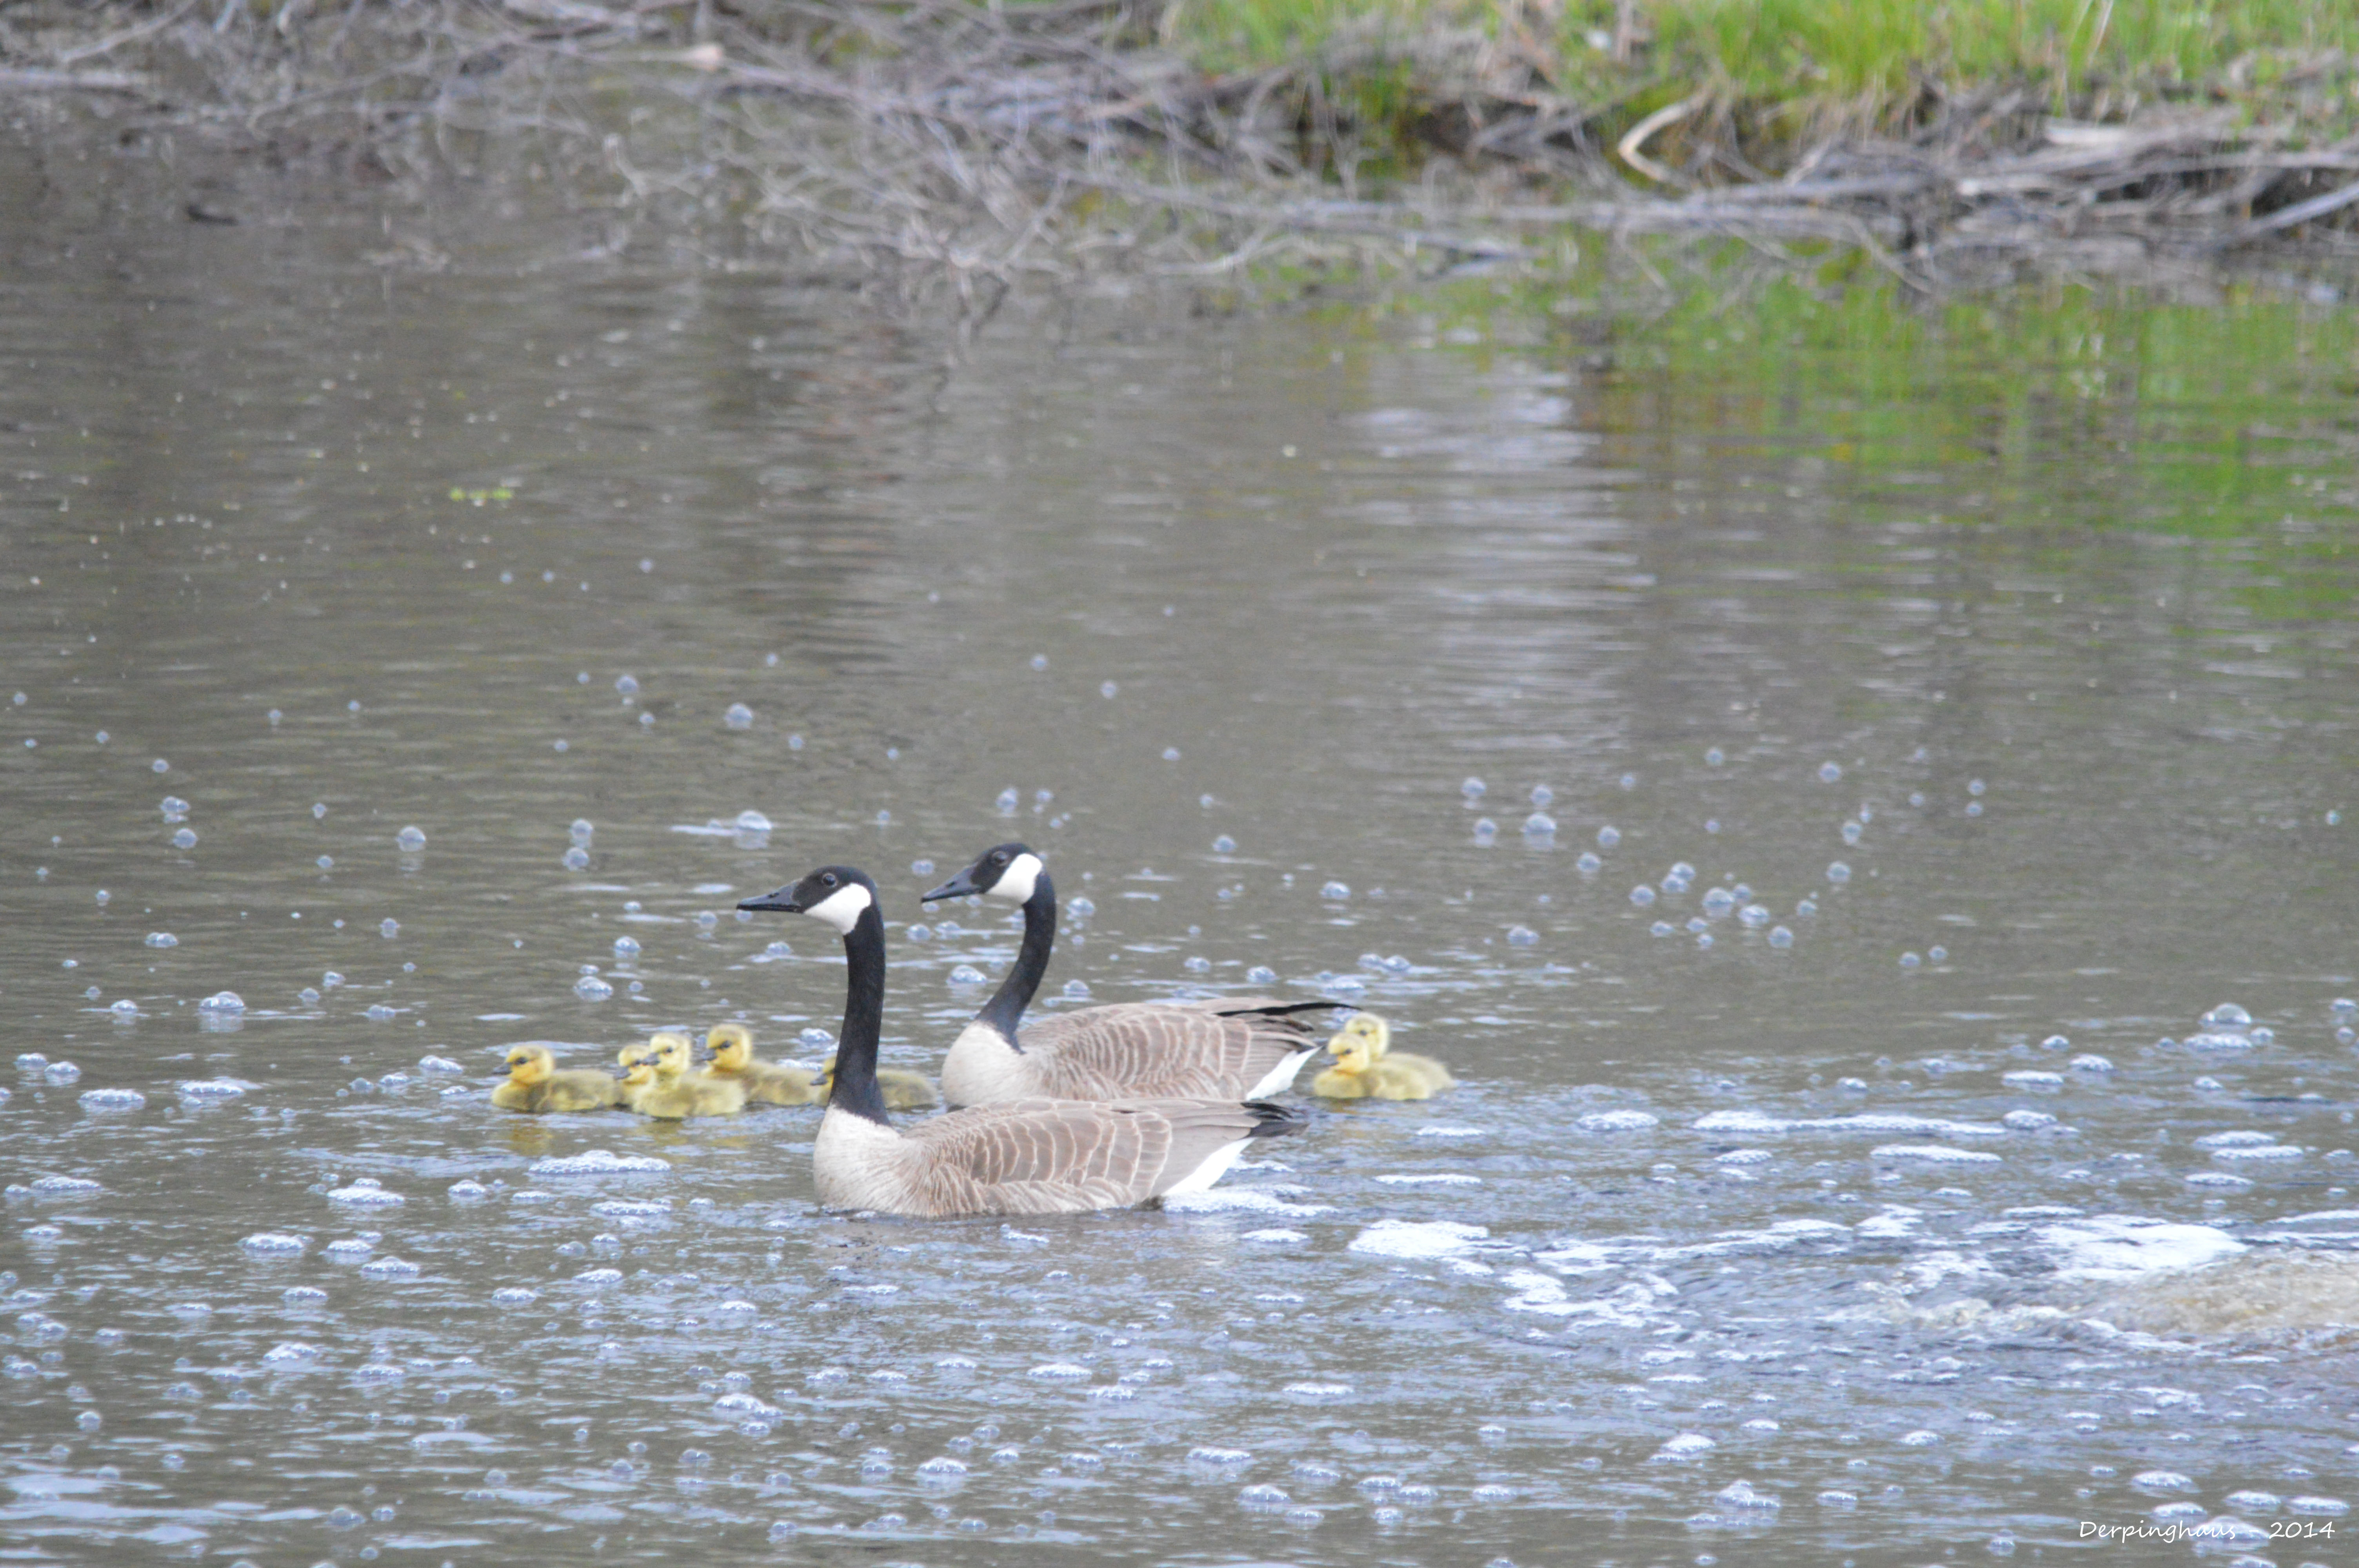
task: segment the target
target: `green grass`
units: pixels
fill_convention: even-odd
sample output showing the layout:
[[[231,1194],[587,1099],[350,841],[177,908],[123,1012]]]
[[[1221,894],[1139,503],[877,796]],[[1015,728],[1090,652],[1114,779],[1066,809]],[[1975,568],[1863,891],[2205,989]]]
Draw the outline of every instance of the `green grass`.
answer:
[[[1577,101],[1635,105],[1632,114],[1701,91],[1756,126],[1784,121],[1792,135],[1832,118],[1893,126],[1922,104],[1922,83],[2026,85],[2046,93],[2050,112],[2115,116],[2159,98],[2241,102],[2251,114],[2342,127],[2354,116],[2353,67],[2332,62],[2329,50],[2359,57],[2359,0],[1639,0],[1640,45],[1622,62],[1599,47],[1614,27],[1614,0],[1567,0],[1555,13],[1502,0],[1177,0],[1165,29],[1214,71],[1289,63],[1318,70],[1364,71],[1373,60],[1431,61],[1419,41],[1448,29],[1475,29],[1504,39],[1510,31],[1538,46],[1559,91]],[[1415,85],[1383,94],[1386,103],[1417,100]],[[1350,82],[1321,78],[1332,96],[1351,97]]]

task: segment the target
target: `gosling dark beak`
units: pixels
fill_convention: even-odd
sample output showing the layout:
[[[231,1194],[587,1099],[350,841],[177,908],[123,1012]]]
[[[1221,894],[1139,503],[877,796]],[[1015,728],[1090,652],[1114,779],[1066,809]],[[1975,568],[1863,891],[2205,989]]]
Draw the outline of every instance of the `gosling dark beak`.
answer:
[[[802,913],[805,907],[794,898],[798,884],[790,884],[768,894],[742,901],[735,906],[740,910],[766,912]]]
[[[973,867],[964,870],[931,891],[921,895],[921,903],[930,903],[950,898],[977,894],[984,891],[974,881]]]

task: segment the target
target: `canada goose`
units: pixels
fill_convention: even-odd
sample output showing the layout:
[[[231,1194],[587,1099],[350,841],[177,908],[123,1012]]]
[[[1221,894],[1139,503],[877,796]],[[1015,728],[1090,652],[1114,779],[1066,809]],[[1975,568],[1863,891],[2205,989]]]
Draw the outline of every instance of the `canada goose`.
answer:
[[[922,1216],[1077,1212],[1136,1205],[1211,1185],[1254,1139],[1294,1132],[1308,1122],[1304,1111],[1274,1104],[1167,1098],[1098,1102],[1022,1100],[956,1110],[897,1130],[888,1117],[875,1076],[886,978],[886,941],[875,881],[858,870],[836,865],[814,871],[797,883],[740,904],[741,909],[811,914],[842,935],[848,964],[847,1001],[833,1085],[814,1143],[814,1181],[822,1205]]]
[[[976,893],[1021,904],[1026,926],[1017,959],[997,991],[953,1042],[941,1069],[942,1094],[954,1107],[1030,1098],[1095,1099],[1166,1096],[1233,1100],[1255,1099],[1284,1090],[1318,1046],[1310,1025],[1290,1014],[1341,1005],[1326,1001],[1284,1002],[1261,997],[1117,1003],[1057,1013],[1017,1028],[1049,966],[1058,914],[1054,888],[1039,857],[1020,842],[989,849],[966,870],[922,896],[922,903]]]
[[[505,1058],[510,1077],[493,1090],[492,1104],[503,1109],[538,1113],[585,1110],[612,1107],[617,1103],[619,1087],[614,1076],[598,1069],[557,1070],[549,1049],[538,1044],[514,1046]]]
[[[1313,1078],[1312,1094],[1337,1098],[1370,1098],[1397,1100],[1425,1099],[1455,1083],[1444,1065],[1426,1056],[1389,1052],[1389,1024],[1382,1017],[1365,1011],[1355,1013],[1328,1043],[1328,1047],[1340,1060]]]
[[[640,1096],[635,1108],[644,1115],[662,1120],[741,1112],[746,1100],[744,1086],[733,1079],[689,1072],[693,1046],[686,1035],[664,1031],[652,1037],[654,1081]]]
[[[645,1095],[655,1084],[654,1045],[650,1043],[634,1043],[622,1047],[617,1059],[624,1071],[620,1085],[617,1103],[624,1108],[636,1112]]]
[[[712,1077],[736,1080],[743,1087],[748,1100],[780,1106],[803,1106],[821,1102],[825,1093],[810,1069],[799,1064],[765,1062],[752,1056],[753,1036],[744,1024],[726,1022],[712,1026],[705,1042],[714,1054],[707,1071]]]
[[[893,1112],[932,1108],[940,1105],[941,1099],[931,1083],[921,1074],[908,1070],[879,1067],[876,1071],[876,1078],[886,1108]],[[823,1101],[832,1088],[836,1064],[832,1060],[821,1069],[814,1082],[815,1098]]]

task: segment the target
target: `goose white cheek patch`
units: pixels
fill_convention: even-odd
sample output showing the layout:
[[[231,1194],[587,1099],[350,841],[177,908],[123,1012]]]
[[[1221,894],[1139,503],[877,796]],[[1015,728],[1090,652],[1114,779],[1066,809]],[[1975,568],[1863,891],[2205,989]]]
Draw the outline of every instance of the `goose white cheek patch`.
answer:
[[[848,883],[836,892],[802,912],[831,925],[839,935],[848,935],[861,914],[871,906],[872,900],[867,889],[856,883]]]
[[[1044,868],[1038,857],[1027,853],[1016,858],[989,892],[990,896],[1021,903],[1028,900],[1034,893],[1037,879]]]

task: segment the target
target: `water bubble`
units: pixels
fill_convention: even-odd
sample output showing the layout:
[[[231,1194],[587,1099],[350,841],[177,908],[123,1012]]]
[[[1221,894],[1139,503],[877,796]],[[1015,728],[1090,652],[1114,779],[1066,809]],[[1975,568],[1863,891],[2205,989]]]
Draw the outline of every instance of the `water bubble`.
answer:
[[[1978,817],[1983,814],[1984,808],[1980,801],[1973,801],[1968,803],[1964,809],[1964,815],[1969,817]]]
[[[952,969],[948,978],[948,983],[953,986],[977,986],[985,983],[987,977],[981,970],[971,965],[960,964]]]
[[[1478,818],[1473,827],[1473,836],[1478,844],[1487,845],[1493,841],[1497,832],[1497,825],[1488,817]]]
[[[179,946],[179,939],[173,933],[158,931],[149,934],[144,940],[147,946],[153,948],[169,948]]]
[[[1209,972],[1212,967],[1211,961],[1207,957],[1201,956],[1190,956],[1183,960],[1182,968],[1190,973],[1201,974]]]
[[[1529,946],[1537,945],[1539,938],[1538,933],[1527,926],[1518,925],[1510,927],[1506,935],[1507,943],[1515,946]]]
[[[1938,964],[1946,961],[1949,956],[1945,946],[1936,946],[1930,948],[1927,955],[1929,961]]]
[[[323,872],[332,870],[334,863],[332,857],[323,854],[318,857],[315,862],[318,869]]]
[[[168,795],[161,801],[159,808],[167,822],[182,820],[191,808],[190,803],[175,795]]]
[[[635,938],[625,935],[615,939],[613,945],[614,955],[618,961],[626,961],[639,956],[642,950],[641,944]]]
[[[1845,862],[1836,861],[1830,864],[1826,871],[1826,879],[1829,882],[1840,885],[1847,882],[1852,876],[1851,869]]]
[[[577,996],[585,1000],[599,1001],[611,998],[614,993],[613,985],[593,975],[582,977],[576,981],[572,989]]]
[[[569,838],[575,844],[586,846],[591,842],[594,835],[594,825],[586,818],[578,818],[569,827]]]
[[[1855,846],[1860,842],[1863,833],[1862,826],[1857,821],[1850,821],[1843,824],[1841,830],[1841,836],[1846,846]]]
[[[1707,750],[1704,755],[1704,761],[1708,766],[1720,767],[1724,762],[1724,754],[1720,748],[1715,747]]]
[[[742,703],[734,703],[724,711],[723,719],[726,728],[734,730],[744,730],[751,728],[755,720],[753,709]]]
[[[109,1087],[87,1091],[79,1097],[79,1103],[85,1112],[96,1113],[134,1111],[145,1108],[146,1097],[133,1088]]]
[[[1970,781],[1967,787],[1969,795],[1974,796],[1980,796],[1985,793],[1986,785],[1983,780],[1977,778]]]
[[[137,1003],[130,999],[121,999],[111,1004],[109,1011],[117,1022],[128,1022],[136,1020],[139,1015]]]
[[[1267,985],[1274,984],[1277,979],[1276,971],[1268,966],[1257,965],[1248,969],[1246,976],[1247,982],[1256,985]]]
[[[1351,888],[1342,881],[1331,880],[1324,883],[1320,890],[1320,897],[1330,902],[1339,902],[1348,900],[1351,895]]]
[[[1742,925],[1750,929],[1757,929],[1770,921],[1770,913],[1767,907],[1756,903],[1746,905],[1737,912],[1737,918]]]
[[[154,773],[160,774],[169,772],[169,763],[166,759],[158,758],[151,764],[151,768]]]
[[[1461,787],[1462,795],[1470,803],[1482,797],[1486,792],[1487,787],[1484,782],[1478,777],[1470,776],[1462,781]]]
[[[427,841],[425,833],[419,827],[413,825],[403,827],[396,836],[397,848],[405,852],[416,852],[424,849]]]
[[[1632,904],[1642,908],[1650,906],[1657,902],[1657,894],[1654,887],[1642,883],[1631,888],[1628,897]]]
[[[1535,785],[1529,795],[1530,804],[1536,807],[1544,807],[1552,803],[1554,796],[1552,789],[1544,784]]]
[[[1701,902],[1702,909],[1710,915],[1718,916],[1725,915],[1735,907],[1736,899],[1733,890],[1715,886],[1705,893]]]
[[[2200,1022],[2208,1028],[2229,1029],[2243,1029],[2252,1024],[2252,1016],[2245,1008],[2234,1003],[2223,1003],[2207,1011]]]
[[[380,923],[379,929],[381,936],[386,939],[391,939],[397,936],[400,929],[398,921],[390,916]]]
[[[1103,681],[1099,688],[1102,697],[1110,699],[1116,696],[1119,688],[1116,682],[1110,680]]]
[[[1542,812],[1535,812],[1527,818],[1522,827],[1522,831],[1527,838],[1539,838],[1552,836],[1556,830],[1556,823]]]
[[[1212,851],[1219,854],[1230,854],[1234,852],[1236,849],[1235,839],[1224,833],[1212,841]]]
[[[1676,934],[1676,928],[1670,922],[1658,920],[1653,923],[1649,929],[1650,935],[1658,938],[1669,936]]]
[[[198,1005],[201,1011],[223,1014],[240,1014],[245,1010],[245,1004],[236,992],[223,990],[202,999]]]
[[[569,870],[580,871],[587,869],[592,861],[587,850],[579,845],[574,845],[568,848],[561,858],[561,863]]]
[[[283,1233],[261,1232],[247,1236],[241,1244],[243,1249],[258,1256],[291,1256],[303,1252],[309,1243],[302,1238]]]
[[[1622,837],[1617,828],[1610,825],[1600,827],[1596,835],[1596,841],[1600,848],[1609,849],[1618,845]]]
[[[192,849],[198,843],[198,836],[191,828],[182,827],[174,833],[170,841],[174,847],[183,849]]]
[[[1790,948],[1794,941],[1794,934],[1790,929],[1783,925],[1778,925],[1772,928],[1767,936],[1769,946],[1781,949]]]

